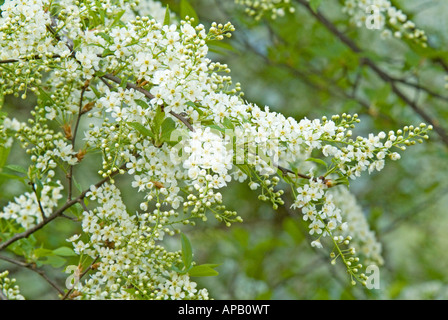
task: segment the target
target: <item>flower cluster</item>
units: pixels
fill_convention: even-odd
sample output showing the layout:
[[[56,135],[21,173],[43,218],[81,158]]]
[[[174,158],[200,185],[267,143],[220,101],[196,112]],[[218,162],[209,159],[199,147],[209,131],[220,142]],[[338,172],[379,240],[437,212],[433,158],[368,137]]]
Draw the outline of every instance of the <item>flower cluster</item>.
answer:
[[[0,289],[3,295],[9,300],[25,300],[25,298],[20,294],[20,290],[19,286],[14,283],[16,283],[16,279],[12,279],[8,278],[9,272],[7,271],[3,271],[5,272],[0,273]]]
[[[262,17],[267,16],[273,19],[284,16],[286,11],[292,13],[296,10],[292,5],[290,0],[235,0],[235,3],[246,7],[245,12],[249,15],[253,17],[257,20],[260,20]]]
[[[262,190],[259,199],[272,202],[273,209],[283,204],[283,190],[278,190],[280,179],[285,181],[294,195],[293,208],[301,211],[314,237],[313,246],[321,246],[320,238],[329,235],[340,255],[343,246],[359,235],[361,242],[369,242],[363,233],[366,227],[343,210],[356,211],[351,206],[337,203],[339,195],[328,192],[365,172],[381,171],[387,158],[398,160],[400,150],[428,138],[427,133],[431,128],[423,124],[418,127],[409,126],[395,132],[351,138],[359,116],[345,114],[330,118],[297,120],[244,101],[238,84],[233,85],[228,66],[207,59],[209,41],[227,38],[235,28],[230,24],[212,24],[208,32],[202,24],[194,26],[191,20],[164,24],[167,11],[151,0],[146,8],[141,2],[102,0],[71,1],[62,0],[25,3],[6,1],[4,6],[8,21],[19,34],[18,39],[30,37],[35,5],[40,8],[41,23],[45,25],[27,52],[14,56],[12,48],[2,57],[12,61],[2,64],[0,78],[7,94],[30,88],[37,95],[37,106],[26,124],[7,117],[0,128],[3,136],[17,139],[30,157],[29,179],[36,188],[8,204],[0,215],[2,219],[16,221],[27,229],[51,214],[62,196],[62,183],[52,183],[57,171],[63,172],[67,178],[68,207],[77,203],[82,232],[69,239],[81,263],[65,270],[77,273],[70,276],[70,298],[113,299],[207,299],[208,292],[190,281],[188,271],[194,262],[186,263],[185,252],[166,250],[164,238],[179,235],[181,226],[207,220],[210,214],[228,226],[243,219],[234,211],[226,209],[220,191],[232,181],[247,182],[252,190]],[[99,181],[77,194],[73,189],[73,168],[83,166],[87,156],[100,160]],[[126,205],[117,181],[126,174],[130,177],[128,186],[134,190],[138,210]],[[40,42],[53,44],[41,55],[31,49]],[[0,37],[0,49],[16,45],[11,37]],[[279,2],[274,1],[261,7],[264,11],[276,9]],[[342,255],[345,264],[353,275],[355,270]],[[79,279],[84,270],[91,271],[85,279]],[[339,236],[339,231],[354,231]],[[46,181],[41,187],[36,181]]]
[[[195,184],[197,183],[201,186],[206,186],[213,189],[219,189],[227,185],[227,182],[230,182],[231,178],[227,171],[232,168],[233,156],[232,151],[228,152],[222,138],[208,128],[203,129],[197,128],[191,134],[191,140],[185,150],[190,156],[183,163],[183,167],[188,170],[188,176]]]
[[[382,265],[384,262],[382,255],[381,256],[382,247],[381,243],[377,240],[375,233],[371,230],[365,215],[360,205],[356,202],[356,198],[345,187],[331,190],[336,205],[341,211],[341,215],[346,222],[346,226],[342,233],[345,237],[349,235],[351,236],[353,240],[351,244],[355,249],[357,253],[361,254],[364,258],[364,263],[367,265],[373,264],[378,265]]]
[[[9,202],[0,213],[0,219],[13,220],[25,229],[28,229],[41,222],[52,214],[54,209],[58,206],[58,202],[62,197],[62,193],[63,187],[59,181],[53,182],[49,181],[41,186],[40,185],[40,190],[32,193],[27,192],[15,198],[15,202]]]
[[[397,38],[404,38],[409,39],[418,43],[425,47],[427,46],[427,37],[424,31],[417,28],[413,22],[409,20],[407,16],[400,10],[393,6],[389,0],[345,0],[342,11],[350,16],[352,23],[359,27],[366,26],[371,29],[382,29],[382,37],[389,38],[393,36]]]
[[[84,283],[80,281],[74,284],[73,298],[80,297],[91,299],[133,299],[137,298],[148,299],[179,299],[183,298],[194,299],[205,299],[209,296],[206,289],[196,290],[196,283],[190,281],[188,275],[179,275],[171,270],[171,266],[176,264],[181,257],[181,252],[169,252],[155,242],[162,240],[165,233],[173,235],[173,231],[167,228],[170,218],[178,215],[173,211],[162,211],[159,205],[151,212],[129,215],[121,198],[119,189],[114,184],[107,184],[98,188],[92,187],[87,195],[89,199],[99,204],[95,209],[83,212],[82,221],[83,235],[79,234],[72,237],[68,240],[73,243],[75,252],[80,255],[90,257],[93,262],[90,266],[94,271]]]

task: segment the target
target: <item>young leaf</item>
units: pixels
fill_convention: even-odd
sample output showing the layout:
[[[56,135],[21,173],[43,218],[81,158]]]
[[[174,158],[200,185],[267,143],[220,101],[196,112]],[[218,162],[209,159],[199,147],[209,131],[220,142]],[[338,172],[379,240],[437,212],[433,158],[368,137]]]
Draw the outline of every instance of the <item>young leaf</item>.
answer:
[[[144,136],[150,137],[150,138],[154,139],[155,137],[153,133],[151,131],[141,124],[137,122],[129,122],[128,125],[136,130]]]
[[[42,191],[43,189],[43,185],[41,181],[41,180],[36,178],[35,183],[35,189],[36,195],[38,200],[40,200]]]
[[[174,120],[170,118],[167,117],[163,122],[161,126],[162,133],[161,137],[163,142],[164,141],[170,141],[171,134],[176,128],[176,124]]]
[[[223,123],[225,127],[229,129],[233,129],[235,128],[234,125],[231,120],[227,117],[226,116],[223,120]]]
[[[197,277],[216,276],[220,274],[215,270],[213,268],[214,266],[218,266],[216,265],[211,265],[203,264],[205,265],[200,265],[192,267],[188,272],[189,276],[192,277]]]
[[[73,176],[72,178],[73,182],[78,191],[81,193],[83,192],[83,190],[81,186],[76,180]]]
[[[322,165],[326,167],[327,167],[327,163],[324,161],[320,159],[313,158],[309,158],[305,161],[311,161]]]
[[[138,99],[133,100],[138,104],[136,105],[138,105],[144,109],[148,109],[149,107],[149,106],[144,100]]]
[[[171,14],[170,13],[169,6],[167,3],[165,14],[164,20],[163,24],[166,25],[170,25]]]
[[[66,259],[63,258],[59,256],[53,255],[52,256],[48,256],[47,255],[46,260],[43,261],[43,264],[48,264],[55,268],[59,268],[63,266],[66,262]]]
[[[189,2],[186,0],[181,0],[180,7],[180,15],[183,20],[186,16],[189,16],[190,18],[194,18],[194,22],[191,24],[194,26],[198,25],[199,21],[198,16],[196,12]]]
[[[10,152],[11,148],[7,148],[3,146],[0,146],[0,168],[2,168],[6,163],[8,156]]]
[[[38,248],[33,251],[34,256],[38,258],[48,256],[50,256],[54,254],[53,250],[42,248]]]
[[[76,253],[71,248],[62,246],[64,247],[60,247],[54,250],[53,251],[54,254],[60,256],[76,256]]]
[[[204,113],[204,111],[199,108],[194,102],[190,101],[189,101],[185,103],[187,104],[185,105],[187,105],[193,108],[197,111],[200,116],[202,116]]]
[[[155,117],[153,123],[153,128],[157,133],[160,132],[161,125],[163,122],[165,118],[165,112],[163,111],[161,106],[158,106]]]
[[[24,168],[18,165],[8,165],[3,168],[6,168],[10,170],[25,174],[27,175],[28,173],[27,169]]]
[[[118,14],[113,15],[115,16],[113,21],[110,27],[116,26],[116,25],[120,24],[120,20],[122,16],[123,16],[126,11],[125,10],[121,10],[123,11],[118,12]]]
[[[182,260],[186,269],[189,269],[191,265],[193,258],[193,254],[191,244],[187,237],[182,233],[181,235],[182,255]]]
[[[322,1],[323,0],[310,0],[309,3],[310,6],[313,11],[313,12],[317,12],[318,9]]]
[[[225,132],[225,129],[218,126],[219,125],[212,124],[214,125],[208,125],[208,128],[209,126],[212,130],[216,130],[221,132]]]

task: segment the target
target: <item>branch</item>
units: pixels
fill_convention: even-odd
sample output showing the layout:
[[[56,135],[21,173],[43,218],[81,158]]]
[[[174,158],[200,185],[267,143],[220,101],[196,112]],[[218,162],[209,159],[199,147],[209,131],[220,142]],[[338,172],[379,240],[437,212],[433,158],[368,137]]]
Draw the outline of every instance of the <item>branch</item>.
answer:
[[[22,267],[26,268],[38,274],[44,279],[55,289],[61,294],[63,294],[63,290],[60,289],[57,284],[48,277],[45,273],[45,272],[36,268],[36,264],[32,263],[28,263],[20,261],[4,256],[0,255],[0,259],[16,265]]]
[[[150,92],[141,87],[140,87],[136,84],[130,82],[126,82],[126,88],[131,89],[133,89],[140,92],[146,96],[144,97],[146,97],[151,100],[155,98]],[[177,113],[173,111],[168,112],[173,116],[179,120],[184,124],[185,124],[190,131],[194,132],[194,129],[188,120],[188,119]],[[99,78],[103,80],[103,82],[107,79],[112,81],[118,84],[122,84],[122,79],[116,76],[109,74],[107,74]]]
[[[365,65],[369,67],[373,71],[385,82],[390,84],[392,91],[416,113],[429,124],[433,126],[435,131],[437,132],[443,142],[448,146],[448,135],[444,129],[422,109],[413,101],[409,98],[398,88],[396,79],[384,71],[379,67],[368,57],[363,57]],[[362,55],[363,51],[359,46],[343,33],[337,29],[337,27],[322,14],[319,12],[314,12],[306,0],[295,0],[300,4],[307,9],[308,12],[313,16],[334,35],[352,51],[357,54]],[[448,68],[448,66],[441,60],[441,65]]]
[[[343,88],[338,87],[338,84],[330,80],[325,80],[323,76],[317,71],[313,70],[311,74],[308,74],[292,65],[284,62],[274,61],[251,45],[246,39],[243,39],[243,44],[245,48],[251,51],[262,59],[269,65],[283,68],[294,76],[301,79],[304,84],[317,91],[325,91],[332,95],[341,99],[348,99],[356,101],[361,106],[365,109],[367,113],[372,114],[371,109],[371,105],[369,101],[366,101],[356,95],[356,89],[355,87],[359,81],[358,76],[355,82],[354,87],[351,93],[348,92]],[[377,115],[373,114],[373,116],[377,116],[385,119],[389,121],[396,121],[383,113]],[[317,78],[327,82],[324,84],[320,84],[313,78]],[[274,34],[278,37],[280,35]],[[282,38],[282,42],[284,42]]]
[[[75,146],[76,138],[79,126],[80,120],[83,114],[83,100],[86,89],[87,90],[88,86],[88,82],[86,82],[86,84],[82,87],[79,102],[79,107],[78,114],[75,125],[72,137],[72,148],[73,152],[75,150]],[[71,200],[72,196],[72,189],[73,165],[70,165],[69,173],[67,174],[68,182],[68,200]]]
[[[436,98],[441,100],[448,101],[448,97],[446,96],[444,96],[424,86],[417,83],[413,83],[408,81],[408,80],[400,78],[396,78],[390,77],[394,80],[392,81],[398,82],[403,84],[414,88],[427,93],[428,94]]]
[[[34,193],[36,197],[41,214],[42,220],[44,221],[46,220],[46,216],[42,205],[40,197],[39,197],[34,185],[34,184],[32,181],[28,184],[30,184]]]
[[[42,221],[33,227],[21,233],[18,233],[6,241],[0,244],[0,251],[4,249],[13,243],[21,239],[29,237],[30,235],[39,230],[53,220],[61,216],[62,216],[63,212],[75,204],[83,200],[88,192],[90,191],[90,188],[83,191],[77,198],[67,201],[61,208],[54,212],[43,221]],[[120,170],[114,172],[109,176],[105,178],[96,184],[94,186],[98,188],[107,182],[120,172]],[[126,170],[126,164],[123,164],[120,169]]]

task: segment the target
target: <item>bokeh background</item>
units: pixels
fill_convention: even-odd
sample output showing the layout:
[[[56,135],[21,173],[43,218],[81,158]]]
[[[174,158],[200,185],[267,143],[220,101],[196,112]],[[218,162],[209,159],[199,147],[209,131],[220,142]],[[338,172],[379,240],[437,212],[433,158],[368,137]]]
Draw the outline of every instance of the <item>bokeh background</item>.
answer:
[[[343,265],[330,265],[329,248],[318,250],[311,248],[306,226],[298,215],[290,211],[287,205],[274,212],[270,206],[257,200],[257,195],[245,185],[232,184],[223,192],[226,206],[237,211],[245,222],[228,228],[211,220],[187,231],[198,263],[219,263],[219,276],[198,279],[200,286],[207,287],[214,299],[448,299],[448,146],[433,132],[429,141],[405,150],[399,162],[389,162],[381,173],[366,174],[351,184],[351,188],[383,247],[384,266],[380,268],[380,290],[366,290],[359,286],[352,287]],[[243,7],[231,1],[190,0],[202,23],[208,26],[214,21],[221,23],[232,22],[236,28],[232,38],[212,47],[209,58],[229,65],[234,82],[240,82],[247,100],[299,119],[306,117],[311,119],[343,113],[358,113],[362,121],[353,133],[363,135],[373,132],[395,130],[409,124],[417,125],[423,120],[391,90],[390,86],[360,64],[359,55],[353,53],[301,6],[294,1],[295,11],[273,20],[268,17],[255,21],[246,15]],[[379,65],[396,77],[427,88],[441,97],[436,97],[423,90],[405,85],[399,87],[434,118],[441,127],[448,131],[448,90],[445,86],[447,72],[422,51],[416,51],[412,45],[399,39],[383,40],[379,32],[353,26],[342,10],[343,1],[324,0],[319,9],[334,25],[372,56]],[[448,63],[448,2],[443,0],[403,0],[391,2],[411,18],[419,28],[426,31],[429,45],[445,54]],[[0,269],[8,268],[22,285],[24,296],[33,299],[55,299],[47,284],[33,273],[0,261]],[[46,227],[46,233],[38,233],[56,247],[64,244],[64,240],[77,231],[76,226],[61,219]],[[33,96],[25,101],[6,96],[5,111],[25,120],[33,106]],[[0,180],[0,206],[10,196],[21,193],[21,183]],[[80,185],[88,185],[90,174],[95,175],[98,168],[91,166],[79,180]],[[24,160],[18,148],[12,150],[8,162],[20,163]],[[48,273],[63,284],[64,278],[60,268],[47,268]],[[175,12],[179,10],[179,1],[163,1]],[[171,245],[178,248],[180,243],[174,238]],[[291,202],[286,193],[285,204]]]

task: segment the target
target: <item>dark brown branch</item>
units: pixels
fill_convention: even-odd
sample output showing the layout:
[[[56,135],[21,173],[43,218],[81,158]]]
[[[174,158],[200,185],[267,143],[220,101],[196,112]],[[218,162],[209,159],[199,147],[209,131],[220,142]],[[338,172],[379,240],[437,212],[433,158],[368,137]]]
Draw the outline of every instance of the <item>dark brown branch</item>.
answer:
[[[149,99],[151,99],[151,100],[155,98],[150,92],[141,87],[140,87],[136,84],[129,82],[126,83],[126,88],[131,89],[133,89],[143,94]],[[168,112],[173,116],[179,120],[184,124],[185,124],[190,131],[194,132],[194,128],[193,127],[187,119],[181,115],[173,111]],[[107,74],[99,78],[103,79],[107,79],[112,81],[118,84],[122,84],[122,79],[116,76],[109,74]]]
[[[17,241],[28,237],[35,232],[41,229],[50,222],[55,219],[61,216],[64,212],[66,210],[83,199],[84,199],[86,195],[90,190],[90,188],[85,190],[76,198],[66,202],[63,206],[54,212],[43,221],[42,221],[33,227],[23,232],[16,234],[6,241],[0,244],[0,251],[4,249],[13,243]],[[107,177],[103,179],[94,186],[98,188],[107,182],[120,172],[122,170],[117,170]],[[126,164],[124,164],[119,168],[125,170],[126,168]]]
[[[57,290],[59,294],[63,294],[65,292],[59,288],[57,284],[46,275],[45,272],[37,268],[36,264],[32,263],[28,263],[17,260],[4,256],[0,255],[0,259],[16,265],[21,267],[26,268],[38,274],[55,289]]]
[[[417,83],[408,82],[410,81],[404,79],[391,77],[395,82],[401,83],[407,86],[412,87],[428,94],[436,98],[441,100],[448,101],[448,97],[446,96],[444,96],[424,86]]]
[[[434,129],[438,134],[443,142],[448,146],[448,135],[444,129],[422,109],[404,93],[400,89],[397,85],[395,78],[394,78],[380,68],[368,57],[363,57],[365,66],[366,65],[380,77],[384,82],[389,83],[393,92],[427,123],[433,126]],[[307,9],[308,12],[313,16],[324,26],[353,52],[362,55],[363,51],[355,42],[343,33],[339,31],[335,25],[319,12],[314,12],[306,0],[295,0],[300,4]],[[448,70],[448,67],[445,63],[445,65]],[[441,64],[443,67],[443,60]]]
[[[154,99],[155,97],[148,91],[140,87],[136,84],[130,82],[126,82],[126,87],[127,89],[131,89],[131,88],[143,94],[149,99]],[[118,77],[111,74],[107,74],[101,77],[112,81],[118,84],[120,84],[122,83],[122,79]]]
[[[187,126],[188,129],[193,132],[195,131],[193,127],[187,119],[179,114],[172,111],[168,112],[175,117]]]

